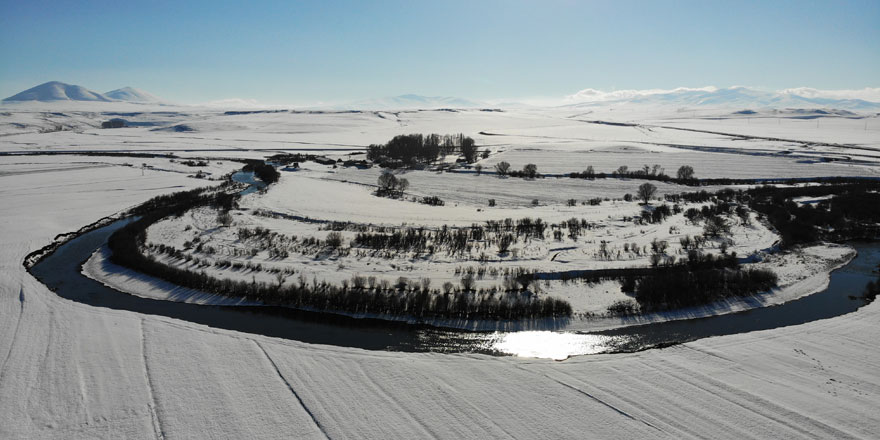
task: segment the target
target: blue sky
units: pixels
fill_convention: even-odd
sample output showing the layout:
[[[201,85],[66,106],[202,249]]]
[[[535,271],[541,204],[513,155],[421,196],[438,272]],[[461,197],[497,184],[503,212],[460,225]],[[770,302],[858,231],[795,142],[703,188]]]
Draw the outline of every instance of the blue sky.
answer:
[[[100,92],[130,85],[178,102],[196,103],[229,98],[254,99],[264,103],[291,104],[327,103],[411,93],[481,99],[513,99],[566,96],[586,87],[603,90],[746,85],[770,89],[805,86],[823,89],[854,89],[880,86],[880,1],[691,1],[403,1],[399,2],[193,1],[164,2],[0,0],[0,98],[49,80],[78,84]]]

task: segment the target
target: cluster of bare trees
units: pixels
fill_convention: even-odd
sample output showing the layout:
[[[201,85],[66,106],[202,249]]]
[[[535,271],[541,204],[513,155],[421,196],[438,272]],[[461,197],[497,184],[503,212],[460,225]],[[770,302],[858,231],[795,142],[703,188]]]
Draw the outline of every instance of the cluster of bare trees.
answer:
[[[402,196],[405,191],[409,188],[409,181],[405,178],[399,178],[390,171],[385,169],[378,178],[377,185],[377,195],[382,196],[386,196],[396,198]]]
[[[373,144],[368,147],[367,155],[368,159],[386,166],[392,166],[396,163],[403,165],[411,165],[419,163],[430,163],[436,161],[440,155],[460,153],[466,162],[471,163],[477,159],[478,150],[473,139],[462,134],[447,135],[431,134],[427,135],[417,134],[397,135],[386,144]]]

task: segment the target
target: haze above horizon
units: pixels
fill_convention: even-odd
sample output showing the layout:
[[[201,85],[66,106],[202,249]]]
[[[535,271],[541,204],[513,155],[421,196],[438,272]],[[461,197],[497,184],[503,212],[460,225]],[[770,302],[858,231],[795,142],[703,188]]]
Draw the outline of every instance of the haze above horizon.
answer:
[[[208,1],[131,3],[88,1],[73,6],[41,1],[19,2],[0,0],[0,96],[7,97],[45,81],[59,80],[103,91],[131,85],[177,102],[203,102],[234,98],[281,104],[318,104],[414,93],[431,96],[453,96],[477,100],[562,98],[584,89],[612,90],[745,85],[777,89],[805,86],[823,89],[859,89],[880,85],[880,2],[684,2],[666,3],[626,2],[458,2],[300,3],[269,1],[253,5]]]

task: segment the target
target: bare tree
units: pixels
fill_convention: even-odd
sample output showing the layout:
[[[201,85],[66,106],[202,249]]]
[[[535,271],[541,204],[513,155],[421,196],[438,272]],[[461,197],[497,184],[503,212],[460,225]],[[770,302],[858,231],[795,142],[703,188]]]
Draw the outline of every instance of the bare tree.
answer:
[[[231,226],[233,219],[229,212],[225,211],[218,214],[216,219],[219,224],[225,227]]]
[[[396,176],[386,169],[378,178],[378,188],[380,194],[390,192],[396,188],[398,180]]]
[[[591,179],[595,178],[595,173],[593,165],[589,165],[584,172],[585,176],[589,179]]]
[[[510,169],[510,165],[509,163],[505,161],[501,161],[494,165],[495,171],[496,169],[497,174],[503,176],[507,175]]]
[[[469,137],[465,137],[461,136],[461,145],[460,147],[462,154],[467,162],[470,163],[475,162],[478,150],[473,139]]]
[[[329,233],[326,238],[325,242],[327,246],[334,249],[338,248],[342,245],[343,237],[341,233],[335,231]]]
[[[473,274],[467,274],[460,280],[461,286],[463,291],[468,292],[473,290],[475,286],[475,280]]]
[[[644,201],[644,204],[648,204],[651,198],[653,197],[657,190],[656,186],[648,182],[646,182],[639,186],[637,190],[637,194],[638,198]]]
[[[688,165],[683,165],[678,169],[677,174],[677,178],[680,180],[690,180],[694,178],[694,168]]]
[[[721,217],[716,215],[711,217],[707,219],[704,226],[704,235],[711,237],[718,237],[722,235],[728,234],[730,231],[730,226],[725,219]]]

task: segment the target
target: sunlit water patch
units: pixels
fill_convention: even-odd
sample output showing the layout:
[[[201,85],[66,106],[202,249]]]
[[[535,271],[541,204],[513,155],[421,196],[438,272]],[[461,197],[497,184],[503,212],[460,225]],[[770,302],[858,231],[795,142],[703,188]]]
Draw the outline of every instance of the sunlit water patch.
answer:
[[[502,353],[522,357],[545,358],[557,360],[563,360],[572,356],[602,353],[611,350],[614,346],[614,337],[601,335],[566,332],[538,331],[524,331],[520,332],[496,333],[490,336],[488,341],[492,348]]]
[[[632,344],[634,338],[630,336],[614,336],[573,332],[535,331],[500,332],[477,332],[471,333],[432,329],[421,332],[419,344],[429,345],[434,348],[430,351],[447,352],[467,352],[560,360],[566,359],[572,356],[618,351],[622,345]]]

